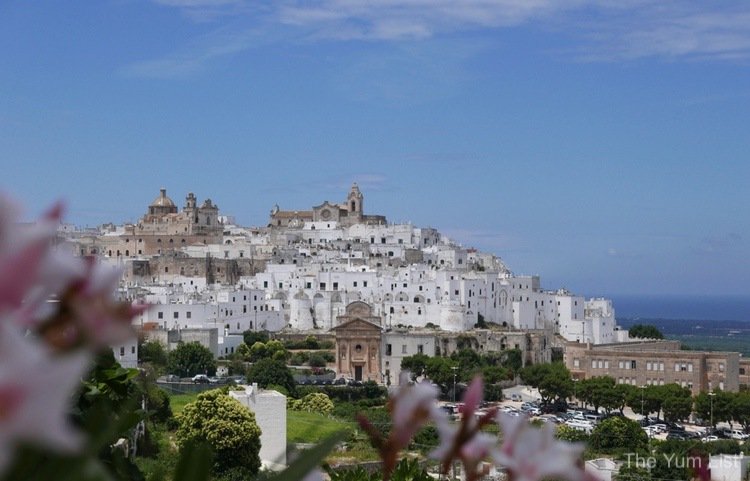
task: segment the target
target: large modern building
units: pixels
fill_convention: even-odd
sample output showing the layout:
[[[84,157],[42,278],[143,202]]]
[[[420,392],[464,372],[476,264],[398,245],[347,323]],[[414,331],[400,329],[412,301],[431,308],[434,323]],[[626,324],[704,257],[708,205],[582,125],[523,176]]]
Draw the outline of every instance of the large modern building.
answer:
[[[735,352],[716,352],[681,350],[680,342],[667,340],[593,345],[589,343],[565,343],[564,348],[564,362],[574,378],[583,379],[605,375],[612,377],[620,384],[629,384],[637,386],[660,385],[674,383],[690,388],[693,394],[718,389],[735,392],[739,390],[740,354]]]

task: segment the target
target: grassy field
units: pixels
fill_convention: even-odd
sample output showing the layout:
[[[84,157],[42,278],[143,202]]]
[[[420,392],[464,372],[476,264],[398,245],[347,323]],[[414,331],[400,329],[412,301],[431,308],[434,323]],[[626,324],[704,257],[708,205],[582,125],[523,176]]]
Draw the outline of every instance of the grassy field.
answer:
[[[353,430],[355,427],[354,423],[350,423],[330,418],[328,416],[317,413],[287,410],[287,442],[294,443],[315,443],[338,431],[344,430],[349,431]]]
[[[183,409],[185,405],[191,403],[197,399],[197,393],[190,393],[186,394],[170,395],[170,404],[174,415],[179,414]]]

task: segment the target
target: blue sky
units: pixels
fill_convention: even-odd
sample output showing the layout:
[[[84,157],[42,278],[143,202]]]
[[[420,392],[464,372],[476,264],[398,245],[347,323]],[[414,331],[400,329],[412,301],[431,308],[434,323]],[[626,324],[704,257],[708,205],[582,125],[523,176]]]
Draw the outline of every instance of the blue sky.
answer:
[[[237,0],[108,0],[68,2],[6,0],[0,3],[0,186],[25,202],[31,216],[58,197],[67,200],[69,221],[83,225],[136,220],[163,186],[180,205],[188,190],[212,200],[244,225],[264,225],[272,205],[301,210],[324,200],[340,201],[353,180],[363,187],[366,211],[443,230],[464,244],[497,253],[518,273],[541,274],[545,288],[565,287],[583,294],[747,294],[750,283],[750,4],[742,2],[567,0],[323,0],[266,2]]]

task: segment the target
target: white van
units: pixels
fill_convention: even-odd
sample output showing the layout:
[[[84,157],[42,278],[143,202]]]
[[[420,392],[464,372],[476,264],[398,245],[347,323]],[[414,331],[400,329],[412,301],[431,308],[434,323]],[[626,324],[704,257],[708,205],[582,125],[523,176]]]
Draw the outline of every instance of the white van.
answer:
[[[590,422],[595,424],[599,422],[604,417],[600,414],[585,414],[584,417],[587,421],[591,421]]]
[[[731,439],[743,441],[748,439],[750,436],[744,432],[740,430],[732,430],[728,432],[728,434]]]

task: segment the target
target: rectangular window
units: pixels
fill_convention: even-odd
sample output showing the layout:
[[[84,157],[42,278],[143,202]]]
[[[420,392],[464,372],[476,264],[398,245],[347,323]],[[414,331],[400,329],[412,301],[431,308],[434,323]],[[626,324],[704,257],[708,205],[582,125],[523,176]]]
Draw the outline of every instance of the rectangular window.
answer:
[[[417,353],[419,354],[423,354],[424,352],[423,345],[421,344],[420,343],[417,347]]]
[[[679,372],[680,370],[680,365],[679,363],[675,363],[674,368],[675,368],[675,372]]]
[[[646,365],[646,370],[648,371],[652,370],[652,364],[651,362],[647,362]]]
[[[608,360],[604,362],[604,367],[605,369],[609,369],[609,362]]]
[[[320,290],[326,290],[326,284],[325,282],[321,282],[320,285]]]
[[[661,371],[665,371],[665,366],[664,362],[660,362],[659,365],[659,370]]]
[[[597,365],[596,364],[596,360],[592,360],[591,363],[591,367],[592,369],[596,369]]]
[[[268,281],[264,281],[263,283],[263,287],[266,288],[268,288]]]
[[[336,291],[338,290],[338,282],[333,282],[333,290]]]
[[[353,287],[357,287],[358,285],[357,281],[353,281]]]
[[[694,364],[690,363],[688,365],[688,372],[693,372],[693,365]]]
[[[186,317],[189,319],[191,319],[191,311],[187,311],[186,313]]]
[[[311,286],[311,282],[306,282],[306,289],[310,289],[312,288]]]
[[[580,360],[577,358],[576,357],[573,361],[573,365],[575,368],[579,368],[580,366]]]
[[[179,317],[179,314],[176,310],[173,314],[173,318],[176,319],[180,318]]]
[[[131,346],[131,354],[135,354],[136,348],[135,346]]]
[[[120,347],[120,356],[124,356],[125,354],[125,349],[124,347]]]
[[[368,286],[368,282],[367,281],[363,281],[363,287],[367,287]]]
[[[158,312],[158,319],[163,319],[164,315],[163,316],[163,312]]]
[[[391,356],[392,354],[392,344],[386,344],[386,354],[387,356]]]
[[[636,360],[632,360],[631,363],[631,369],[636,370],[634,369],[638,369],[637,368]]]
[[[725,368],[725,367],[724,363],[720,363],[719,366],[719,371],[723,372]],[[722,387],[721,389],[723,389]]]
[[[407,352],[407,345],[403,344],[402,347],[402,354],[406,354]]]

